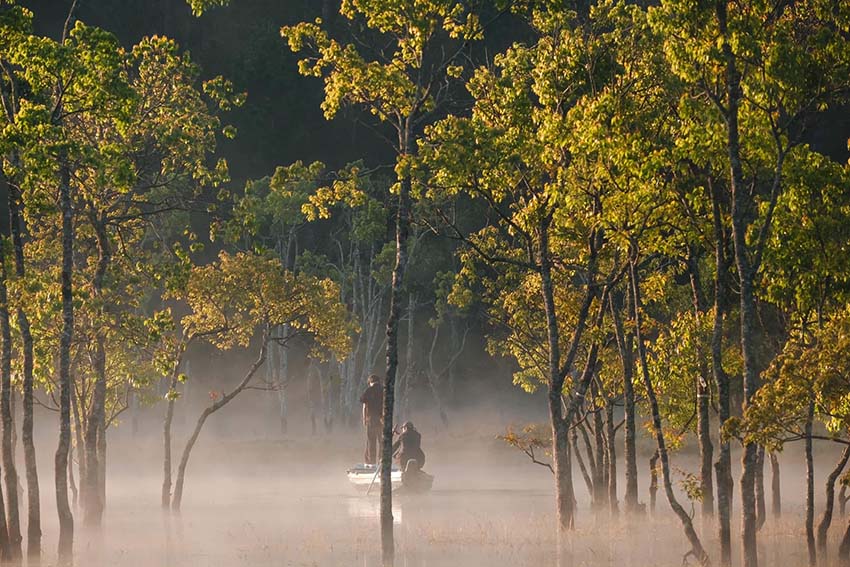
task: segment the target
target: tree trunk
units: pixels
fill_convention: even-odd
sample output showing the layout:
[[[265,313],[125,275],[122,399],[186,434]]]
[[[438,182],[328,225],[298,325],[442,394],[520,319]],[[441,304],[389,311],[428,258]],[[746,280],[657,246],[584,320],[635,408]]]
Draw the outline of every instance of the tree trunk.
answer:
[[[578,444],[578,424],[573,424],[570,428],[570,435],[572,446],[572,450],[574,453],[579,466],[580,472],[584,481],[590,497],[592,500],[594,492],[593,482],[581,454]]]
[[[597,465],[595,469],[594,487],[595,491],[594,498],[594,507],[598,509],[602,509],[606,507],[607,501],[607,474],[608,472],[607,455],[604,438],[604,420],[599,408],[594,405],[593,410],[593,422],[595,449],[595,461]],[[593,400],[598,399],[599,393],[596,385],[596,381],[591,381],[591,396]]]
[[[72,290],[74,228],[73,223],[73,209],[71,201],[70,174],[67,157],[64,153],[60,157],[60,200],[62,215],[62,265],[61,274],[62,326],[59,359],[59,406],[60,412],[59,419],[60,429],[58,446],[55,455],[55,490],[59,523],[59,554],[62,559],[70,558],[73,546],[73,538],[74,522],[68,499],[68,481],[67,476],[68,458],[71,436],[70,411],[70,403],[72,380],[70,373],[71,359],[70,353],[74,327],[74,314]]]
[[[822,557],[826,557],[828,531],[830,527],[833,515],[835,495],[835,484],[845,467],[850,457],[850,445],[847,445],[833,470],[830,473],[827,479],[825,489],[825,506],[819,523],[817,529],[817,548]]]
[[[749,406],[758,388],[759,378],[756,366],[756,324],[754,280],[756,274],[750,258],[750,252],[746,239],[747,229],[750,223],[747,216],[752,214],[752,199],[743,183],[743,171],[740,154],[740,141],[738,121],[739,105],[742,95],[740,74],[728,35],[727,22],[727,0],[717,0],[716,13],[726,67],[726,101],[727,151],[729,160],[731,199],[731,218],[734,254],[740,287],[740,342],[743,361],[744,393],[743,410]],[[743,567],[758,567],[756,517],[755,485],[757,462],[757,445],[751,442],[744,444],[742,457],[741,490],[742,512],[742,557]]]
[[[7,281],[7,271],[4,252],[0,256],[0,338],[2,338],[2,348],[0,352],[0,419],[2,423],[2,445],[0,449],[2,453],[2,461],[6,494],[6,512],[8,536],[8,546],[10,558],[15,560],[21,557],[21,537],[17,489],[18,484],[14,453],[12,444],[13,420],[11,405],[11,367],[12,349],[11,328],[8,304]]]
[[[610,512],[612,516],[618,516],[617,484],[616,447],[616,430],[614,424],[614,405],[613,400],[608,399],[606,405],[606,421],[607,441],[608,455],[607,459],[608,465],[608,498]]]
[[[805,428],[806,485],[806,505],[805,522],[806,538],[808,553],[808,561],[810,566],[815,566],[817,562],[817,558],[816,545],[814,531],[814,470],[812,448],[812,426],[814,411],[814,402],[810,400]]]
[[[755,489],[756,497],[756,507],[757,517],[756,526],[757,530],[761,530],[766,520],[766,509],[764,479],[765,451],[764,445],[758,446],[757,459]]]
[[[703,520],[710,520],[713,516],[714,511],[713,468],[713,446],[710,434],[710,407],[709,366],[700,344],[699,347],[700,371],[697,380],[696,394],[697,398],[697,433],[700,455],[700,483],[702,495],[701,504],[701,513]],[[698,322],[705,310],[705,301],[702,289],[699,267],[699,257],[693,248],[689,251],[688,268],[692,293],[692,299],[695,317]]]
[[[712,198],[712,212],[715,253],[714,315],[711,344],[711,358],[712,374],[718,390],[718,425],[720,444],[720,449],[715,468],[717,488],[718,531],[720,543],[720,564],[724,567],[731,566],[731,515],[733,482],[731,470],[731,455],[729,442],[723,436],[723,426],[731,416],[731,409],[729,379],[723,368],[722,361],[723,322],[726,302],[724,297],[728,287],[727,282],[728,264],[725,251],[726,241],[722,220],[720,192],[709,177],[708,182]]]
[[[772,513],[775,519],[781,518],[781,492],[780,469],[778,457],[774,452],[769,452],[769,457],[771,465],[771,485],[772,507]],[[843,503],[842,501],[841,510],[841,514],[843,517]],[[842,484],[842,489],[843,491],[846,485]]]
[[[93,368],[95,376],[95,384],[89,414],[86,420],[84,438],[84,455],[79,456],[86,459],[85,476],[81,478],[81,490],[85,524],[91,526],[100,526],[105,503],[101,502],[101,464],[98,458],[98,441],[99,431],[104,428],[105,422],[107,378],[106,373],[106,338],[102,330],[96,330],[93,360]],[[92,281],[92,288],[95,298],[102,298],[106,274],[111,260],[111,253],[105,221],[99,213],[92,209],[88,215],[95,232],[98,254],[98,261]],[[103,311],[107,308],[104,304]]]
[[[709,564],[709,559],[693,526],[692,520],[676,498],[673,488],[669,462],[658,403],[648,369],[646,351],[641,329],[641,308],[642,304],[635,259],[630,264],[630,276],[633,296],[635,333],[643,379],[649,403],[655,437],[662,470],[662,479],[668,502],[682,524],[687,539],[691,547],[691,552],[698,561],[704,565]]]
[[[651,515],[655,515],[658,486],[658,465],[659,453],[657,448],[649,460],[649,472],[650,476],[649,493],[649,502]]]
[[[171,434],[171,428],[173,419],[179,371],[179,361],[174,367],[169,382],[169,389],[167,395],[167,402],[166,413],[163,426],[163,480],[161,490],[161,507],[165,510],[169,509],[171,498],[172,447]]]
[[[394,560],[394,546],[391,471],[392,466],[393,424],[395,397],[395,385],[398,366],[398,339],[401,310],[402,291],[407,262],[407,250],[410,225],[410,196],[412,180],[408,174],[401,180],[397,205],[396,222],[396,256],[390,291],[390,305],[386,331],[386,375],[384,383],[382,448],[380,476],[381,480],[380,515],[382,560],[384,567],[392,567]],[[400,146],[403,156],[411,156],[412,149],[410,118],[400,133]]]
[[[611,294],[610,304],[617,342],[623,369],[624,403],[624,449],[626,485],[624,499],[625,510],[628,515],[639,511],[640,507],[638,500],[638,480],[636,446],[635,398],[633,381],[634,367],[633,338],[631,331],[624,332],[621,313],[623,307],[615,303],[616,294]],[[626,294],[625,302],[629,303],[631,294]]]
[[[265,329],[259,355],[236,388],[203,410],[197,421],[192,434],[187,441],[181,456],[171,505],[174,512],[179,511],[182,503],[182,497],[186,470],[191,452],[200,434],[204,424],[208,417],[222,408],[246,388],[258,370],[262,366],[266,359],[268,344],[268,329]]]

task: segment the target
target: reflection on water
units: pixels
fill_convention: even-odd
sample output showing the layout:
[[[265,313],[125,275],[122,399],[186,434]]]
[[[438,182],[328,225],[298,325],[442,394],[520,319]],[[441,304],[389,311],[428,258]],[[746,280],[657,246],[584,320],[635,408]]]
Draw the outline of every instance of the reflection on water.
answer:
[[[363,495],[359,496],[353,496],[346,499],[346,506],[349,517],[353,520],[377,520],[380,516],[380,497],[377,495]],[[397,498],[394,498],[392,508],[393,519],[395,524],[401,524],[403,515],[403,507]]]

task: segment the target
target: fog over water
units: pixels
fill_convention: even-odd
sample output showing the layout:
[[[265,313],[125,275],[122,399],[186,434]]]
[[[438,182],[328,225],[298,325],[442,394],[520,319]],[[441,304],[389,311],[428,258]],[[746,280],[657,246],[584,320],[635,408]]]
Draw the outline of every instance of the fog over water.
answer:
[[[277,434],[267,392],[253,392],[214,416],[204,431],[188,468],[182,513],[163,513],[159,505],[162,448],[158,435],[160,406],[144,409],[137,416],[135,434],[129,416],[110,432],[107,512],[101,530],[86,529],[78,512],[74,564],[125,567],[176,566],[379,566],[378,487],[368,496],[350,487],[345,469],[362,459],[362,433],[356,426],[311,434],[305,408],[294,406],[288,435]],[[607,510],[594,513],[577,466],[573,474],[579,508],[576,529],[558,542],[555,534],[554,493],[551,473],[495,438],[510,424],[544,419],[538,397],[522,394],[494,399],[451,413],[452,428],[443,431],[434,415],[424,407],[414,412],[427,454],[427,471],[436,476],[432,492],[420,495],[395,495],[393,508],[397,551],[396,564],[402,567],[614,566],[681,565],[688,545],[660,490],[656,513],[629,520],[623,515],[612,519]],[[769,517],[759,539],[764,565],[805,565],[803,520],[804,470],[800,446],[790,445],[782,456],[783,517],[778,522]],[[56,524],[50,461],[44,458],[41,465],[46,564],[54,563]],[[818,446],[816,496],[820,508],[823,482],[837,455],[834,446]],[[640,500],[648,503],[648,463],[652,442],[642,434],[639,446]],[[683,471],[695,472],[699,463],[688,449],[671,458],[677,486]],[[176,422],[175,452],[179,451],[197,410],[180,406],[188,415]],[[717,556],[718,544],[714,526],[701,526],[698,510],[694,518],[710,554]],[[838,517],[833,524],[830,541],[834,548],[847,520]],[[54,440],[43,434],[39,440],[45,457]],[[740,511],[735,507],[732,530],[738,529]],[[618,478],[621,500],[624,482],[621,465]],[[739,454],[733,454],[737,485]],[[40,422],[49,429],[48,413]],[[765,485],[771,486],[768,466]]]

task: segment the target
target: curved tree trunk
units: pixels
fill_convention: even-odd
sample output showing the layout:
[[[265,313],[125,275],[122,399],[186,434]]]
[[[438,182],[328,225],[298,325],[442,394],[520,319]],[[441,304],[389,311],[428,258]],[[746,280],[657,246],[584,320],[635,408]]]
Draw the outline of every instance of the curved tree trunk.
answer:
[[[649,403],[653,426],[662,472],[662,480],[668,502],[681,523],[687,539],[691,547],[691,554],[703,565],[710,564],[709,559],[693,526],[691,518],[678,501],[674,493],[671,476],[669,462],[658,403],[648,369],[646,351],[641,329],[641,298],[636,265],[634,259],[630,264],[630,275],[635,313],[634,312],[635,333],[643,379]]]
[[[834,468],[830,473],[825,484],[825,506],[819,523],[818,524],[816,538],[817,548],[822,557],[826,557],[828,531],[830,527],[833,515],[835,495],[835,484],[850,459],[850,445],[847,445]]]
[[[264,336],[258,357],[236,388],[203,410],[197,421],[192,434],[187,441],[181,456],[171,506],[173,511],[179,511],[182,503],[183,490],[186,470],[191,452],[200,434],[204,424],[208,417],[226,405],[247,387],[259,368],[265,362],[268,344],[268,336],[267,331]]]

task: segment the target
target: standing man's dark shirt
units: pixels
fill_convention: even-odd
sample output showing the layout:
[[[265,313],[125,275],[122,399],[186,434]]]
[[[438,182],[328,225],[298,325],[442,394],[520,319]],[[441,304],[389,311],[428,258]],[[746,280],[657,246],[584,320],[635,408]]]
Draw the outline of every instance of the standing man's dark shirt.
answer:
[[[376,464],[378,457],[382,429],[383,389],[381,383],[379,382],[370,385],[360,397],[360,401],[363,405],[363,415],[367,438],[366,449],[364,458],[367,464]]]

